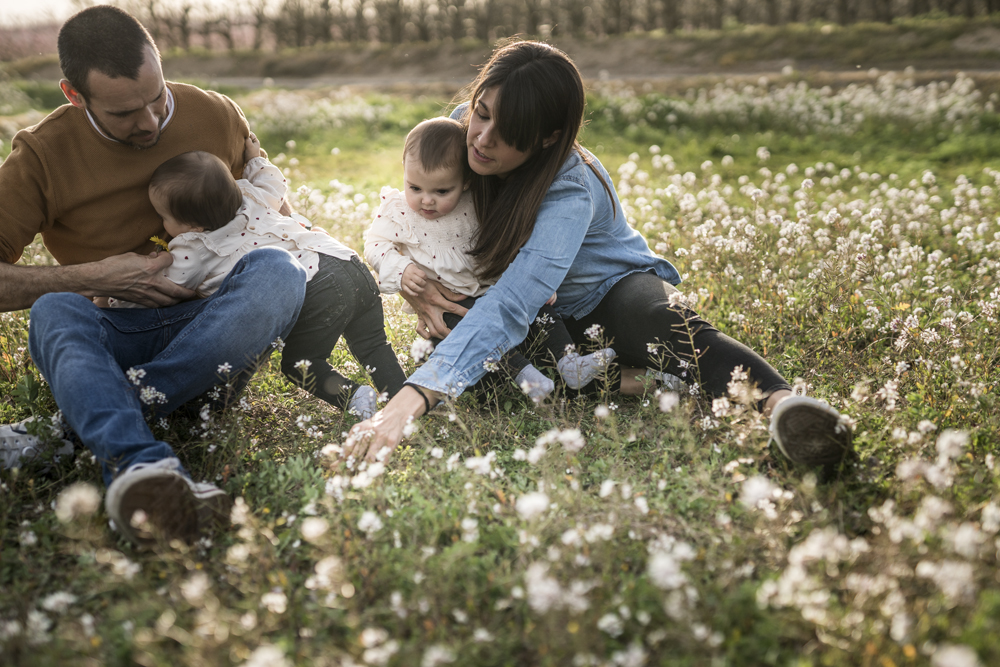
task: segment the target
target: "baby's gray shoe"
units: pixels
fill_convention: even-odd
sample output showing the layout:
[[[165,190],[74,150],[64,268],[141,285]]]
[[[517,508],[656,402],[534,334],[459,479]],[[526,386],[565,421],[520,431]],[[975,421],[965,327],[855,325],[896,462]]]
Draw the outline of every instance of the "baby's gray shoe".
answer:
[[[554,382],[542,373],[535,367],[529,364],[519,372],[515,378],[515,381],[519,388],[532,399],[535,403],[539,403],[553,392],[555,387]]]
[[[570,352],[557,362],[557,369],[566,384],[572,389],[577,390],[587,385],[602,373],[607,367],[608,363],[618,355],[612,348],[606,348],[588,355],[582,356],[575,352]]]
[[[378,410],[377,401],[377,394],[373,388],[368,386],[361,386],[356,391],[350,400],[347,406],[347,412],[356,416],[363,420],[371,419]]]

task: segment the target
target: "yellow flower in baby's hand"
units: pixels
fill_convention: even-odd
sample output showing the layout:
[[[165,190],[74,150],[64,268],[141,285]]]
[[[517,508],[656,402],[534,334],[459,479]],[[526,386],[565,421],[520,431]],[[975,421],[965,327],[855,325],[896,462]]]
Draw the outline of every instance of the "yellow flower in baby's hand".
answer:
[[[169,251],[169,247],[168,242],[154,235],[149,239],[159,248],[161,248],[166,251]]]

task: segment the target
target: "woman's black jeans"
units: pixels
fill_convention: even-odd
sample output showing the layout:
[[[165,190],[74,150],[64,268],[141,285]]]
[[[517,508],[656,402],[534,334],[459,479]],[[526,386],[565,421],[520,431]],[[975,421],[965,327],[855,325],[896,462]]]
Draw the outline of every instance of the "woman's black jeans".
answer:
[[[586,330],[596,323],[603,328],[603,340],[616,351],[619,365],[640,368],[651,367],[680,377],[689,383],[698,382],[704,392],[712,396],[725,396],[734,368],[741,367],[748,373],[751,384],[755,384],[766,396],[778,390],[791,388],[785,379],[761,357],[751,349],[720,332],[689,309],[670,305],[670,296],[678,290],[652,272],[630,274],[616,283],[593,311],[579,320],[568,318],[564,320],[571,337],[579,345],[587,342]],[[615,378],[610,389],[617,390],[620,386],[620,378]]]
[[[531,363],[552,365],[566,354],[566,345],[572,345],[573,341],[562,320],[548,304],[540,309],[536,318],[529,327],[528,335],[524,342],[515,347],[502,357],[500,364],[502,369],[513,377]],[[444,324],[453,329],[462,320],[462,316],[447,312],[443,312]],[[467,309],[471,309],[477,301],[477,297],[468,297],[456,303]],[[442,339],[432,338],[432,342],[437,345]]]
[[[381,296],[372,275],[357,256],[344,260],[320,254],[318,273],[307,283],[305,296],[299,317],[285,342],[281,364],[282,372],[294,383],[325,401],[343,409],[359,386],[333,369],[328,360],[333,349],[343,334],[353,355],[369,372],[378,391],[393,396],[401,389],[406,378],[393,350],[386,337]],[[295,366],[302,359],[311,363],[304,372]]]

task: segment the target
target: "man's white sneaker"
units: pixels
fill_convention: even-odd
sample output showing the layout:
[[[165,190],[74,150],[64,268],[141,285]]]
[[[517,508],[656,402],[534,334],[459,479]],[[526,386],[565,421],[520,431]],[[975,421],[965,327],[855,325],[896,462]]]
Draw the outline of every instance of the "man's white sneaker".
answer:
[[[6,425],[0,425],[0,467],[6,469],[19,467],[40,457],[52,456],[56,461],[59,457],[71,454],[74,448],[73,442],[62,437],[62,433],[60,429],[53,428],[53,435],[51,439],[29,434],[27,426],[34,420],[30,417],[18,423]]]
[[[117,529],[131,541],[139,545],[146,545],[160,538],[167,540],[178,539],[189,543],[194,541],[202,530],[227,521],[231,500],[223,491],[209,483],[195,483],[182,473],[178,459],[171,457],[154,462],[134,464],[116,477],[109,487],[105,500],[106,511]]]
[[[825,471],[831,471],[852,452],[852,429],[835,408],[823,401],[803,396],[790,396],[779,403],[772,412],[769,431],[781,451],[794,463],[810,467],[822,466]]]

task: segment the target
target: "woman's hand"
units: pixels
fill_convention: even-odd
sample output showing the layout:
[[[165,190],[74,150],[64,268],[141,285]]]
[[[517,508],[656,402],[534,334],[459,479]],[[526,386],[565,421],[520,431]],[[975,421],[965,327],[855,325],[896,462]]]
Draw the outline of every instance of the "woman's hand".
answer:
[[[426,339],[436,338],[441,339],[445,338],[451,331],[443,321],[443,312],[450,312],[463,317],[469,310],[453,302],[465,299],[465,295],[454,292],[444,287],[436,281],[427,279],[423,292],[417,295],[409,295],[405,291],[400,292],[401,296],[411,305],[418,316],[417,329],[417,334]]]
[[[405,436],[409,435],[408,427],[417,418],[425,412],[426,407],[424,399],[418,391],[410,386],[405,386],[385,407],[370,419],[356,424],[350,431],[341,454],[342,461],[352,456],[357,460],[378,461],[386,463]],[[439,399],[439,394],[423,389],[428,399],[432,404]]]

